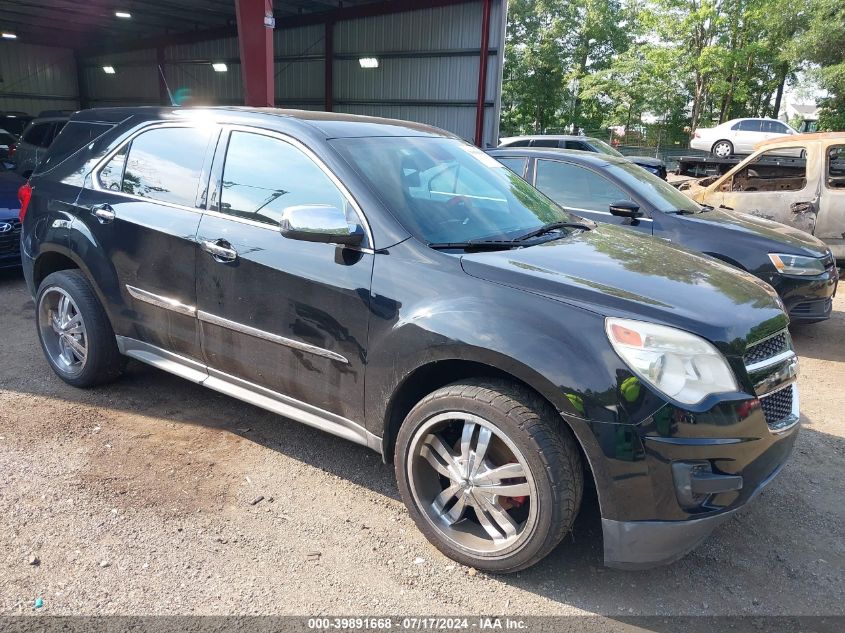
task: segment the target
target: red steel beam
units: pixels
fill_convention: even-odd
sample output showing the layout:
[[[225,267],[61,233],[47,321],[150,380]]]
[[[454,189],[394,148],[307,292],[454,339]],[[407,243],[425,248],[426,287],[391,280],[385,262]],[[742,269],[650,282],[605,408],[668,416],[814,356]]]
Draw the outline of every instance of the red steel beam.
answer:
[[[272,0],[236,0],[235,4],[242,75],[244,87],[244,103],[249,106],[274,107],[275,97],[273,29],[264,25],[265,17],[273,17]]]
[[[483,145],[487,72],[489,57],[489,45],[491,14],[491,0],[483,0],[482,13],[481,48],[479,59],[479,64],[478,91],[476,109],[476,120],[475,143],[479,148]]]

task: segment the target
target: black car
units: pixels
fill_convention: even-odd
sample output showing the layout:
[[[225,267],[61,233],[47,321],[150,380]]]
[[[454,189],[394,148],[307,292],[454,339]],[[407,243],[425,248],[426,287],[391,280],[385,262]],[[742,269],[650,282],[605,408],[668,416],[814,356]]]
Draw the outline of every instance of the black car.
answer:
[[[505,138],[501,140],[499,148],[524,148],[549,149],[554,148],[590,152],[626,159],[664,180],[667,178],[667,170],[664,161],[654,157],[634,155],[629,156],[624,155],[608,143],[594,137],[571,135],[536,135]]]
[[[20,204],[18,197],[19,190],[25,181],[19,176],[0,163],[0,269],[7,268],[19,267],[21,263],[20,252],[20,237],[21,231],[19,217]]]
[[[838,272],[835,259],[826,243],[805,232],[782,224],[724,208],[716,209],[698,204],[664,181],[634,168],[626,160],[577,151],[543,150],[493,150],[490,154],[522,176],[557,203],[579,215],[596,221],[616,224],[661,238],[719,259],[751,273],[772,285],[778,291],[793,322],[811,323],[829,319],[832,309],[832,298],[837,288]]]
[[[560,543],[578,512],[586,480],[598,492],[607,565],[637,567],[672,561],[692,548],[772,479],[789,456],[798,432],[797,366],[785,315],[773,290],[752,275],[653,238],[571,216],[486,153],[442,131],[416,124],[332,113],[236,109],[136,108],[77,112],[23,189],[23,272],[35,298],[37,331],[51,369],[70,385],[88,387],[117,378],[129,357],[379,451],[394,466],[401,494],[419,528],[445,555],[480,569],[510,573],[536,563]]]

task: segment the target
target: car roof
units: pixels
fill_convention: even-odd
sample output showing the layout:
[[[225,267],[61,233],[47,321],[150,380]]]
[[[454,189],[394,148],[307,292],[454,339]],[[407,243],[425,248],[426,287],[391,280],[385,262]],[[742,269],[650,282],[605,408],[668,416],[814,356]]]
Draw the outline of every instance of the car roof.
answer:
[[[558,160],[565,159],[570,162],[598,167],[610,164],[626,164],[631,162],[625,158],[594,152],[556,148],[545,148],[506,147],[487,151],[491,156],[520,156]]]
[[[504,137],[499,140],[510,142],[510,141],[525,140],[547,139],[564,140],[601,140],[595,137],[580,135],[548,134],[544,135],[525,135],[509,137]]]
[[[272,128],[283,122],[298,122],[320,132],[326,138],[342,138],[384,136],[429,136],[459,138],[453,134],[435,127],[418,123],[385,118],[331,112],[237,106],[207,107],[167,107],[145,106],[126,108],[101,108],[79,111],[70,118],[74,121],[109,122],[116,123],[134,117],[144,120],[184,120],[210,118],[219,123],[238,123],[255,124],[260,122],[267,127]]]
[[[35,118],[30,121],[30,125],[35,125],[45,123],[51,123],[55,122],[68,121],[70,117],[68,116],[63,116],[59,117],[43,117]]]

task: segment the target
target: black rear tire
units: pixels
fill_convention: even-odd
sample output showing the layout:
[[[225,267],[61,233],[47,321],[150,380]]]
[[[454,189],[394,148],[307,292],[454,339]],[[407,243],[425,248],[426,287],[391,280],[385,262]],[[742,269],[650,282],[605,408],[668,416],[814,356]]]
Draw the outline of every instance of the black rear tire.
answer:
[[[581,503],[584,479],[580,451],[573,436],[557,412],[542,398],[525,387],[503,380],[476,379],[454,383],[429,394],[410,411],[399,431],[395,447],[395,469],[401,495],[415,523],[432,544],[448,557],[465,565],[490,572],[511,573],[532,566],[551,552],[571,528]],[[514,449],[512,454],[531,474],[526,478],[532,485],[528,503],[533,505],[534,518],[520,523],[521,531],[512,545],[481,551],[456,534],[455,527],[481,525],[474,508],[452,526],[440,523],[431,511],[432,505],[422,500],[417,473],[432,460],[419,454],[420,439],[439,418],[453,415],[459,420],[471,418],[485,424],[503,446],[505,441]],[[446,488],[456,483],[440,473],[442,487]],[[511,505],[506,511],[514,518],[523,508]],[[501,460],[517,468],[512,458]],[[514,483],[514,478],[500,481]]]
[[[51,367],[60,378],[74,387],[87,388],[113,381],[121,375],[127,360],[118,350],[115,335],[108,317],[91,284],[79,269],[57,271],[47,276],[40,285],[36,297],[36,324],[40,344]],[[80,340],[86,350],[84,361],[80,361],[78,357],[71,357],[76,361],[73,366],[63,361],[57,351],[60,346],[56,342],[60,337],[54,330],[49,316],[52,312],[48,304],[52,297],[68,296],[72,302],[74,314],[78,314],[84,325],[84,339]]]

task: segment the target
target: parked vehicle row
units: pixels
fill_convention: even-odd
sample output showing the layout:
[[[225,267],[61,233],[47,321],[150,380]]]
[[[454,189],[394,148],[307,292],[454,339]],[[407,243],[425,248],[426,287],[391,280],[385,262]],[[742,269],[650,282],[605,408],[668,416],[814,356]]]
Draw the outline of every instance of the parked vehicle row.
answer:
[[[608,222],[663,239],[711,256],[751,273],[773,286],[778,292],[792,321],[809,323],[829,318],[838,281],[836,262],[827,244],[807,233],[782,224],[725,208],[719,199],[713,206],[701,205],[664,181],[641,170],[624,159],[576,151],[501,149],[490,152],[495,158],[523,177],[561,206],[574,213],[598,222]]]
[[[645,156],[626,156],[604,141],[593,137],[570,135],[537,135],[502,138],[498,148],[525,148],[529,147],[537,149],[550,148],[585,151],[623,158],[641,167],[645,170],[665,180],[667,176],[667,171],[665,163],[657,158]]]
[[[420,530],[446,555],[479,569],[509,573],[533,565],[558,545],[573,523],[587,481],[599,497],[606,564],[640,568],[678,559],[750,499],[777,474],[791,452],[799,427],[797,364],[782,303],[773,288],[747,272],[649,235],[570,214],[483,151],[428,126],[330,113],[226,109],[131,108],[77,112],[20,192],[23,272],[34,298],[39,341],[54,372],[71,386],[90,387],[119,377],[127,356],[378,451],[394,465],[401,495]],[[641,207],[658,199],[642,195]]]

